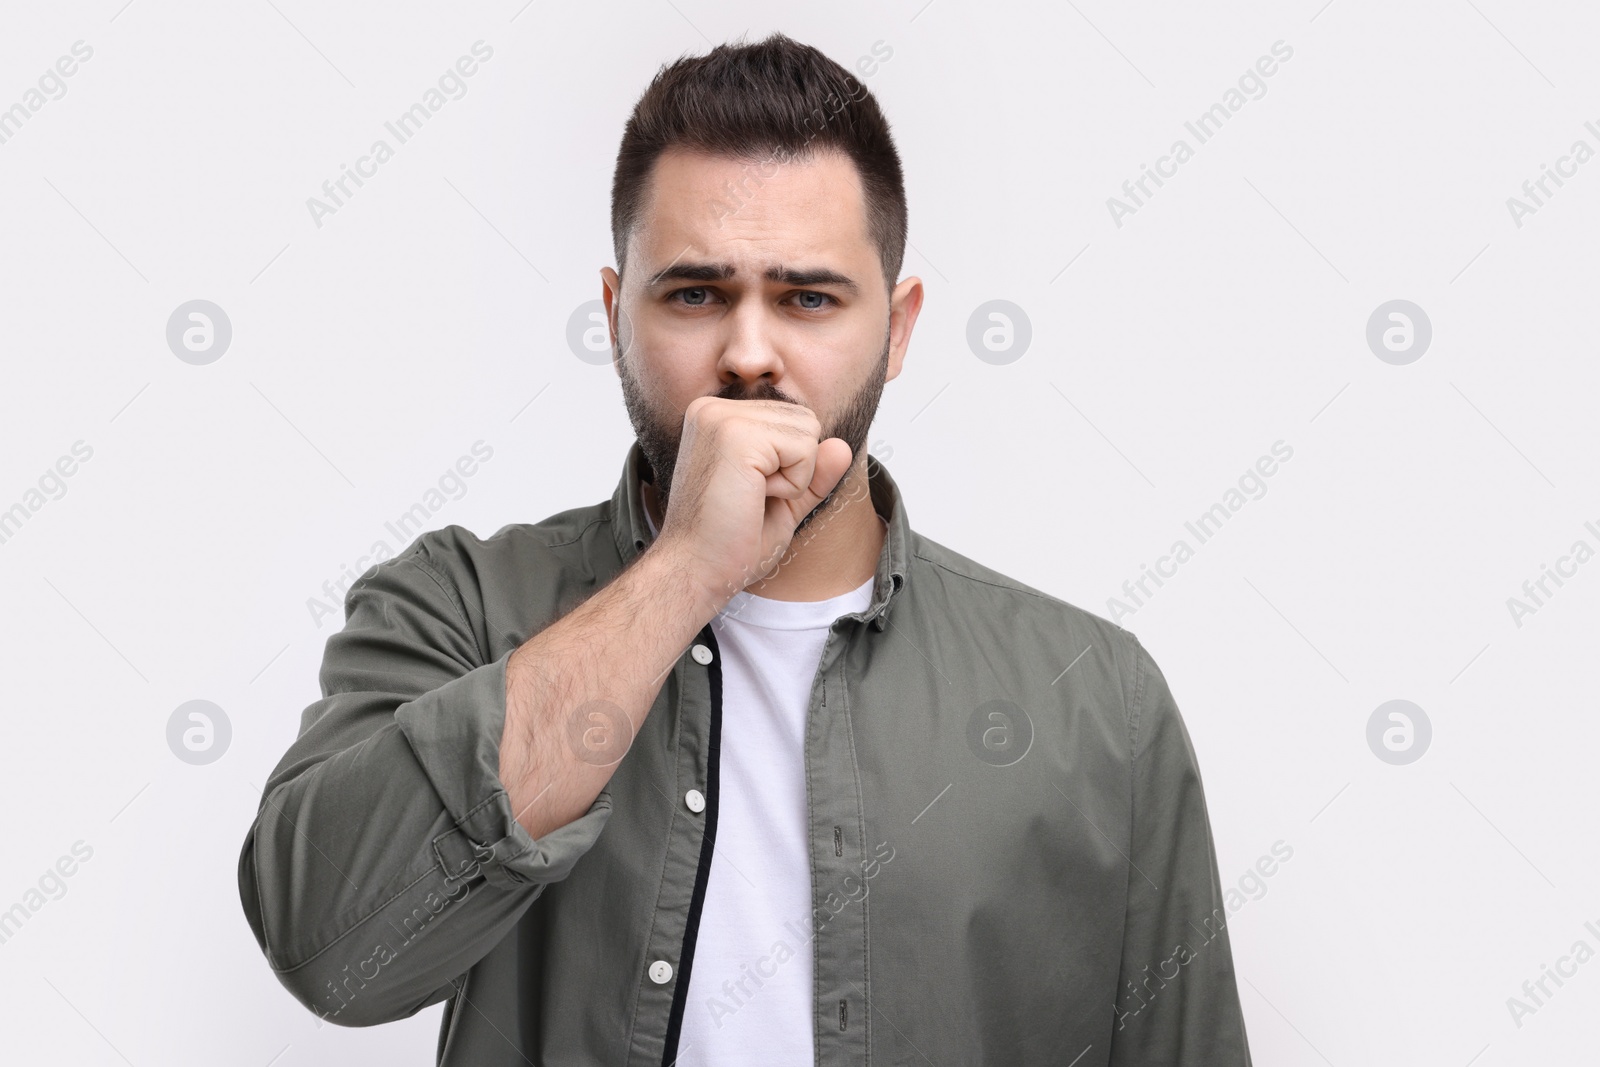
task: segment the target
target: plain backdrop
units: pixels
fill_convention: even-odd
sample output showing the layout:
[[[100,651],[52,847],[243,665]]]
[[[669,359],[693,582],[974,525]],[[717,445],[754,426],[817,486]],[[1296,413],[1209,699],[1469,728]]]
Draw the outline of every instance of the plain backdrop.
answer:
[[[375,1030],[321,1025],[276,983],[245,924],[234,871],[263,781],[296,734],[343,606],[323,586],[344,581],[412,506],[481,534],[609,497],[631,437],[616,376],[582,341],[610,253],[610,173],[625,116],[660,64],[724,41],[783,30],[857,71],[890,116],[906,171],[911,227],[905,269],[927,287],[904,371],[885,391],[870,446],[902,486],[912,526],[940,543],[1137,632],[1170,679],[1201,761],[1223,882],[1245,894],[1230,923],[1251,1045],[1258,1065],[1543,1065],[1593,1059],[1600,969],[1575,943],[1600,951],[1595,769],[1600,737],[1592,675],[1600,595],[1595,253],[1600,211],[1600,17],[1587,5],[1488,0],[1006,4],[948,0],[792,5],[693,0],[343,4],[108,0],[0,8],[0,110],[19,105],[0,147],[0,510],[0,632],[5,688],[0,906],[15,917],[0,952],[6,1059],[81,1065],[432,1063],[441,1007]],[[179,358],[168,320],[196,299],[221,309],[232,338],[208,363]],[[404,145],[385,130],[481,40],[493,53]],[[210,762],[185,761],[169,727],[188,701],[213,704]],[[307,206],[381,137],[395,150],[334,212]],[[1408,700],[1411,728],[1383,717],[1397,750],[1368,742],[1375,711]],[[1221,503],[1229,518],[1202,544],[1184,525]],[[458,483],[443,477],[480,441],[493,455]],[[1220,103],[1228,117],[1203,143],[1185,126]],[[1133,603],[1123,587],[1159,565],[1169,575]],[[1558,965],[1568,974],[1534,1002],[1522,987]],[[1277,446],[1293,453],[1256,485],[1247,474]],[[1149,167],[1169,175],[1133,200],[1123,189]],[[1368,343],[1374,313],[1406,350]],[[1276,844],[1293,858],[1252,877]]]

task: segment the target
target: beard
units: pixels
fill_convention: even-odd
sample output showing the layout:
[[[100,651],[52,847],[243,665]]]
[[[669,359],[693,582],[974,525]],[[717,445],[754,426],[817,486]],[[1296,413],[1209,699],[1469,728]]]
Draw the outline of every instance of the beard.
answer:
[[[653,485],[663,516],[667,511],[669,495],[682,438],[682,414],[674,418],[660,415],[651,404],[647,391],[632,372],[631,361],[614,352],[619,364],[625,406],[646,462],[646,480]],[[817,515],[824,514],[863,457],[865,444],[884,389],[890,346],[890,335],[887,328],[882,350],[866,380],[831,421],[823,419],[822,438],[839,437],[851,449],[851,466],[822,500],[796,525],[795,534],[805,529]],[[771,400],[795,404],[801,403],[763,378],[748,390],[743,381],[733,381],[713,395],[726,400]]]

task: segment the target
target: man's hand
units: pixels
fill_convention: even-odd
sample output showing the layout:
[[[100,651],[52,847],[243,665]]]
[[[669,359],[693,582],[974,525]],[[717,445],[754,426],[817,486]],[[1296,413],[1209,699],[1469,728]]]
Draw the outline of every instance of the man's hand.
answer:
[[[723,600],[768,575],[788,547],[798,525],[835,487],[854,461],[850,447],[840,438],[821,439],[820,421],[808,407],[778,401],[738,400],[707,396],[692,401],[686,409],[681,442],[660,537],[663,547],[689,561],[695,575],[710,594]]]

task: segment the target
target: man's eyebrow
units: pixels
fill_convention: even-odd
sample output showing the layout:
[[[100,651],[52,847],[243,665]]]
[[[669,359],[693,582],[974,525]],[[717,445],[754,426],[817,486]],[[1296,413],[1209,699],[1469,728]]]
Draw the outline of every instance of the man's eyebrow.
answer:
[[[855,296],[859,291],[859,285],[848,276],[829,268],[800,269],[791,267],[773,266],[764,271],[765,280],[799,287],[820,286],[836,287]],[[737,276],[737,269],[730,263],[674,263],[651,277],[646,288],[654,290],[671,281],[709,282],[730,280]]]

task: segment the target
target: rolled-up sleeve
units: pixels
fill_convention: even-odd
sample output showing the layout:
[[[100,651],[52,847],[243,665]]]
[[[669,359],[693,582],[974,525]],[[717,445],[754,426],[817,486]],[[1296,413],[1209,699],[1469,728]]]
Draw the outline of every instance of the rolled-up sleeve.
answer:
[[[595,842],[611,813],[611,795],[603,790],[586,813],[535,841],[515,819],[497,769],[506,705],[506,668],[511,650],[487,662],[447,568],[430,561],[426,534],[399,556],[367,571],[345,595],[345,626],[326,643],[320,674],[322,697],[303,710],[300,735],[272,773],[239,858],[240,895],[252,932],[279,980],[306,1007],[342,1025],[369,1025],[403,1018],[454,994],[458,978],[503,939],[547,884],[563,879]]]
[[[1134,637],[1136,670],[1132,703],[1133,824],[1129,845],[1130,870],[1120,977],[1109,1062],[1114,1067],[1248,1067],[1251,1063],[1235,977],[1225,904],[1196,754],[1168,683],[1148,652]]]

